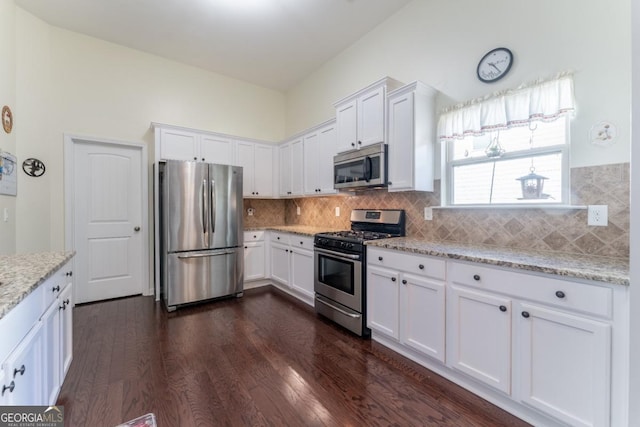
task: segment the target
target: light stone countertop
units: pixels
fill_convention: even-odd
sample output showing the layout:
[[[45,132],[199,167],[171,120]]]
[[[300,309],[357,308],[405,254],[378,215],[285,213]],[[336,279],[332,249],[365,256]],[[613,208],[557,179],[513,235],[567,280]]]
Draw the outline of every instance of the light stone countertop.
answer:
[[[629,277],[629,259],[613,258],[587,255],[565,254],[557,252],[551,252],[502,248],[493,246],[447,243],[443,242],[435,243],[420,238],[402,237],[398,238],[376,240],[365,242],[369,246],[390,249],[424,255],[448,258],[458,260],[475,262],[503,267],[519,269],[580,279],[590,280],[628,286],[630,282]]]
[[[278,225],[274,226],[257,227],[249,228],[245,228],[244,231],[254,231],[263,230],[284,232],[306,236],[312,237],[316,234],[325,232],[341,231],[345,229],[338,229],[327,227],[321,227],[302,225]]]
[[[57,271],[69,260],[74,256],[74,252],[58,251],[60,252],[50,252],[10,255],[0,255],[0,319],[4,317],[7,313],[24,299],[43,282]]]

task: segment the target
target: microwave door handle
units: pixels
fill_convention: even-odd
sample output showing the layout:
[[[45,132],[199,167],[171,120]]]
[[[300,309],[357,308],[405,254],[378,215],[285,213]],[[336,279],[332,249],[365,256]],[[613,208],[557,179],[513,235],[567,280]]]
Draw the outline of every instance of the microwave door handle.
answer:
[[[372,171],[372,161],[371,157],[367,156],[365,159],[365,181],[368,182],[371,180],[373,174]]]

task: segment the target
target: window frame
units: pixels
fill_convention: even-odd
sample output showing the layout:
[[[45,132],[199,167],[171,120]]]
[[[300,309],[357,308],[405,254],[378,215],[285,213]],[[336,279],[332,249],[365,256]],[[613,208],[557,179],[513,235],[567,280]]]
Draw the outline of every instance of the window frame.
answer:
[[[513,153],[506,152],[498,158],[483,157],[453,160],[453,150],[452,146],[458,140],[447,140],[442,142],[442,153],[441,157],[442,167],[442,196],[441,205],[445,207],[478,208],[494,207],[535,208],[543,208],[570,204],[571,185],[570,180],[570,116],[566,114],[555,120],[565,120],[565,141],[561,144],[524,150]],[[453,171],[455,166],[496,162],[515,159],[556,153],[561,153],[562,157],[561,168],[561,197],[559,201],[550,202],[496,203],[482,203],[454,204]]]

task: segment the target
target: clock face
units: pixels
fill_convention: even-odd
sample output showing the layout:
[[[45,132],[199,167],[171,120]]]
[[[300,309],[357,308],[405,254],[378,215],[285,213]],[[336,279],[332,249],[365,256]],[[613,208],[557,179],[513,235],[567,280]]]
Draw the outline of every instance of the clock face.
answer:
[[[511,51],[506,48],[496,48],[486,54],[480,61],[477,68],[477,75],[480,80],[484,82],[494,82],[505,76],[511,68],[513,61],[513,56]]]

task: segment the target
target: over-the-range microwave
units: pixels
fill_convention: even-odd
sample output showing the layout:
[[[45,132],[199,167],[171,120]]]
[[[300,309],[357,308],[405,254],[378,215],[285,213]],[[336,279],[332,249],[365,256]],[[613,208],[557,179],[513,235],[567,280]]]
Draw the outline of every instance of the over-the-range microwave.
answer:
[[[334,189],[340,189],[355,190],[360,188],[379,187],[387,187],[387,145],[383,143],[379,143],[362,148],[340,153],[334,157]]]

